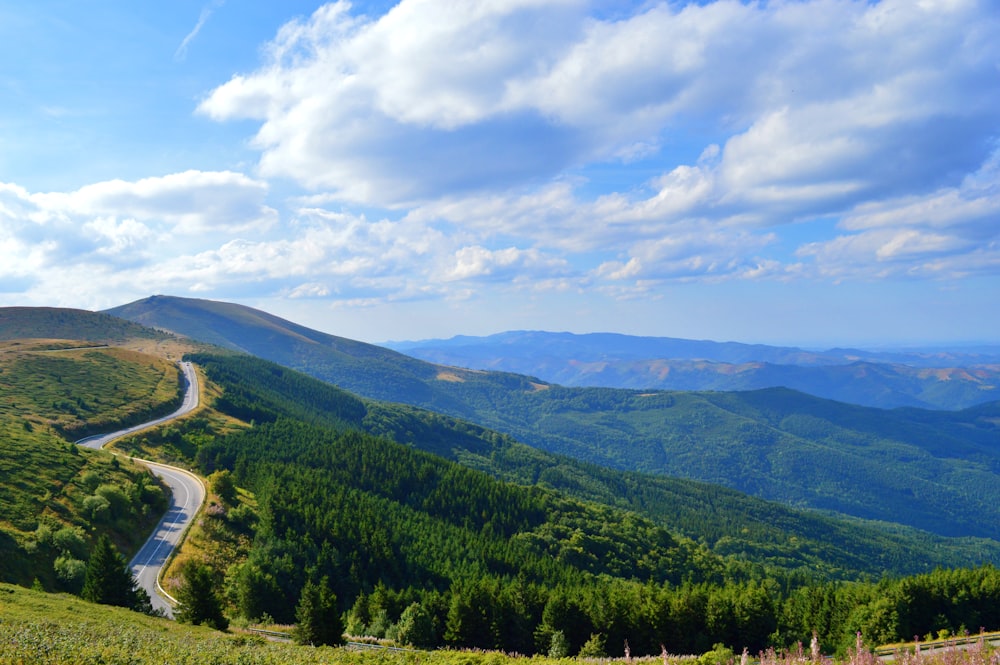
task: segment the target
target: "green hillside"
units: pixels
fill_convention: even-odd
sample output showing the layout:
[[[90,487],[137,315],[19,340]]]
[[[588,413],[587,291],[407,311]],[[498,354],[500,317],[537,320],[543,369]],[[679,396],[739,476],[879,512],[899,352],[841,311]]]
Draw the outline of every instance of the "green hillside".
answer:
[[[762,500],[717,485],[609,469],[524,446],[511,438],[460,420],[407,406],[360,399],[309,377],[254,358],[194,355],[208,377],[227,389],[217,407],[248,421],[266,422],[275,419],[275,412],[309,422],[357,427],[523,485],[543,485],[583,499],[637,512],[680,534],[705,543],[716,553],[737,555],[744,560],[831,578],[850,578],[862,575],[907,574],[929,570],[936,566],[961,566],[1000,561],[1000,542],[981,539],[949,539],[904,527],[835,518]],[[255,386],[251,393],[243,385]]]
[[[373,403],[282,367],[243,355],[193,355],[207,377],[216,410],[246,424],[234,427],[212,414],[134,436],[132,443],[189,461],[205,473],[227,472],[242,491],[208,509],[201,521],[199,536],[214,544],[186,557],[204,557],[232,618],[241,622],[265,617],[289,622],[307,583],[320,583],[334,591],[354,633],[388,636],[402,642],[538,652],[563,642],[569,653],[587,647],[620,655],[626,639],[636,653],[657,653],[661,642],[680,652],[704,652],[717,642],[754,649],[806,639],[817,625],[831,645],[849,642],[856,627],[894,636],[915,626],[957,630],[975,608],[956,604],[994,602],[983,590],[994,587],[992,567],[970,572],[945,588],[947,599],[890,620],[874,606],[887,597],[902,607],[913,587],[817,584],[817,579],[858,576],[862,566],[918,570],[932,561],[950,565],[979,561],[997,543],[937,539],[805,514],[690,481],[673,481],[597,468],[525,447],[507,437],[442,415],[400,405]],[[104,454],[79,451],[54,435],[64,407],[45,408],[51,391],[68,381],[76,411],[97,414],[120,404],[100,401],[116,378],[129,386],[147,381],[149,395],[164,361],[114,348],[68,349],[56,342],[55,357],[75,359],[74,365],[45,365],[53,349],[36,346],[10,353],[21,361],[43,359],[10,384],[22,392],[17,401],[39,410],[37,423],[21,431],[46,429],[65,454],[105,463],[111,476],[76,471],[64,485],[87,487],[98,481],[92,495],[78,495],[87,511],[79,523],[84,547],[91,534],[131,527],[136,538],[148,527],[135,525],[142,513],[154,513],[143,477]],[[68,588],[56,560],[70,553],[72,529],[29,525],[12,535],[16,554],[29,564],[21,584],[37,577],[52,588]],[[713,542],[703,535],[700,543],[684,535],[700,522],[719,536]],[[46,450],[42,440],[23,439],[28,453]],[[33,383],[27,378],[46,368],[51,379]],[[60,461],[40,458],[29,463],[43,469]],[[937,576],[916,584],[919,589],[941,583]],[[105,497],[106,512],[87,496]],[[672,526],[670,516],[684,516],[684,526]],[[820,610],[843,620],[824,622]]]
[[[175,406],[180,392],[177,367],[161,359],[118,348],[80,348],[81,342],[12,341],[0,343],[0,516],[0,581],[30,584],[35,578],[47,589],[79,590],[82,563],[94,538],[108,532],[122,550],[130,551],[139,546],[166,507],[166,498],[156,481],[141,467],[103,452],[80,449],[71,441],[96,431],[105,431],[163,413]]]
[[[366,397],[423,407],[503,432],[531,446],[604,466],[707,481],[794,506],[816,508],[874,520],[899,523],[943,535],[1000,538],[1000,402],[951,413],[903,409],[891,411],[845,405],[778,388],[746,393],[688,393],[557,387],[526,376],[451,368],[423,362],[385,349],[316,332],[245,307],[202,300],[155,297],[110,310],[115,314],[196,337],[211,328],[215,340],[299,370]]]
[[[674,532],[706,543],[714,552],[737,555],[745,560],[837,578],[888,573],[909,574],[940,566],[974,565],[986,561],[998,561],[997,543],[991,540],[949,539],[888,524],[847,521],[762,501],[716,485],[613,470],[524,446],[511,438],[464,421],[410,407],[352,399],[355,403],[351,424],[459,462],[495,476],[526,485],[538,484],[569,493],[575,497],[642,513]],[[238,384],[244,376],[257,382],[258,390],[268,390],[266,399],[281,402],[286,413],[310,421],[325,403],[311,404],[308,396],[315,393],[317,383],[293,372],[285,372],[264,363],[231,359],[226,366],[221,361],[207,364],[223,383]],[[102,315],[72,310],[63,318],[73,330],[92,326],[100,337],[100,328],[92,322],[108,318]],[[35,325],[32,335],[49,335],[58,331]],[[375,355],[380,350],[353,342]],[[394,361],[407,357],[390,354]],[[500,374],[500,379],[521,379]],[[427,366],[409,358],[410,363]]]
[[[86,340],[92,342],[121,342],[128,339],[163,339],[167,337],[164,333],[106,314],[81,310],[61,308],[29,307],[0,307],[0,340],[12,340],[38,338],[73,340]]]
[[[253,620],[265,615],[286,622],[308,580],[324,579],[347,612],[349,632],[438,646],[474,647],[528,653],[546,649],[558,631],[574,653],[595,633],[606,651],[619,654],[626,639],[637,653],[655,653],[662,641],[685,653],[705,651],[717,642],[754,649],[808,638],[824,611],[843,613],[843,620],[823,625],[823,638],[846,645],[858,626],[894,637],[904,624],[871,613],[872,605],[889,596],[903,603],[903,587],[818,584],[823,553],[876,547],[860,538],[865,530],[827,519],[825,537],[840,527],[845,542],[806,540],[801,543],[820,566],[814,575],[717,553],[666,528],[670,521],[582,501],[542,486],[512,484],[369,432],[394,430],[456,456],[491,457],[512,472],[528,473],[510,439],[430,413],[369,402],[279,366],[246,356],[191,355],[219,395],[214,408],[253,426],[219,431],[205,417],[132,439],[132,445],[191,458],[204,474],[227,473],[254,501],[235,499],[206,513],[202,535],[218,544],[200,545],[236,620]],[[961,582],[979,602],[996,573],[988,567]],[[587,482],[592,490],[606,483],[626,486],[640,477],[610,472]],[[758,523],[796,515],[779,507],[755,518]],[[550,457],[565,472],[585,473],[586,466]],[[415,637],[409,622],[418,614],[426,618],[426,630]],[[669,496],[642,495],[666,513]],[[801,519],[796,528],[815,528],[825,521]],[[908,555],[902,550],[882,552],[887,561]],[[921,615],[910,625],[926,625],[934,618]],[[815,607],[811,599],[818,594],[829,598]],[[700,499],[713,499],[706,487]]]

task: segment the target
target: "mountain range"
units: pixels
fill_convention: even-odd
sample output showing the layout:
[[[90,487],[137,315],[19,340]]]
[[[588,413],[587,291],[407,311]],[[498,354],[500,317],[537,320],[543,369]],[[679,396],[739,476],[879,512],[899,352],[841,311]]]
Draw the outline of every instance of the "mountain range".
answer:
[[[791,347],[634,336],[606,333],[577,334],[530,331],[512,331],[484,337],[459,336],[443,340],[388,342],[384,346],[430,362],[470,368],[527,374],[564,386],[678,390],[750,390],[774,387],[786,387],[828,399],[883,408],[905,406],[956,410],[1000,398],[1000,346],[971,346],[952,349],[917,349],[881,351],[850,349],[807,350]]]
[[[367,398],[413,405],[494,429],[533,447],[606,467],[712,482],[762,498],[869,519],[903,524],[946,536],[1000,537],[1000,403],[993,402],[957,412],[910,409],[886,410],[834,402],[784,388],[728,393],[561,387],[527,375],[456,368],[427,362],[384,348],[315,331],[244,306],[203,300],[156,296],[107,311],[113,315],[257,356],[296,369]]]
[[[859,629],[882,640],[985,620],[996,593],[983,591],[996,569],[959,572],[970,608],[954,599],[915,604],[908,593],[946,582],[943,573],[866,585],[857,581],[1000,561],[998,497],[1000,405],[992,403],[958,411],[871,408],[831,401],[784,388],[737,392],[697,392],[564,387],[530,376],[436,365],[391,350],[320,333],[248,307],[158,296],[121,308],[151,329],[106,314],[74,310],[0,310],[0,338],[16,336],[0,350],[0,377],[17,398],[0,411],[0,465],[8,475],[0,514],[19,514],[17,525],[0,521],[0,546],[17,579],[66,590],[90,536],[126,526],[139,512],[155,519],[146,482],[113,475],[126,467],[106,453],[88,453],[69,466],[61,462],[79,454],[48,424],[73,415],[102,423],[108,405],[102,393],[130,385],[176,384],[176,370],[165,358],[183,352],[205,379],[206,409],[169,427],[144,432],[118,444],[123,452],[185,465],[208,477],[211,487],[227,477],[233,491],[215,497],[192,534],[198,557],[214,575],[232,617],[293,621],[292,609],[314,577],[336,594],[353,634],[410,636],[415,612],[428,619],[422,643],[537,653],[564,637],[574,653],[592,638],[616,655],[626,639],[643,654],[665,641],[695,654],[717,643],[755,648],[807,640],[812,630],[842,649]],[[60,482],[35,491],[31,478],[50,473],[46,459],[59,460]],[[41,450],[27,467],[16,460],[25,450]],[[290,367],[293,363],[325,377],[320,381]]]

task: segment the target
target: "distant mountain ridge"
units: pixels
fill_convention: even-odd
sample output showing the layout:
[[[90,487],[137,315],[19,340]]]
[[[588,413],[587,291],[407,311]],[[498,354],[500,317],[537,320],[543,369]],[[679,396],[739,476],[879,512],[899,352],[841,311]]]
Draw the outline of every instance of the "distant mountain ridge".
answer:
[[[1000,539],[1000,402],[958,412],[899,409],[887,411],[825,400],[785,389],[730,393],[703,393],[561,387],[530,376],[435,365],[391,350],[314,331],[246,307],[195,299],[156,297],[109,311],[190,336],[209,325],[224,336],[230,346],[309,374],[362,396],[426,408],[505,433],[530,446],[608,467],[708,481],[789,505],[818,508],[858,517],[901,523],[947,536],[973,536]]]
[[[222,356],[216,347],[195,358],[207,373],[210,365],[223,370],[231,387],[224,394],[229,409],[247,410],[246,416],[265,423],[273,418],[263,405],[276,399],[286,415],[317,422],[325,419],[363,429],[521,485],[542,485],[578,498],[639,513],[687,537],[698,539],[720,554],[734,554],[745,560],[837,578],[855,575],[906,574],[938,567],[1000,561],[1000,542],[993,540],[943,537],[906,527],[849,519],[769,502],[717,485],[603,468],[532,448],[491,431],[432,412],[402,405],[364,400],[265,361],[250,356]],[[7,313],[0,335],[19,329],[37,338],[63,337],[68,331],[87,330],[96,338],[115,337],[123,329],[143,335],[162,334],[98,313],[81,310],[27,310]],[[163,304],[242,314],[243,321],[258,320],[259,313],[216,306],[208,301],[178,303],[167,300]],[[278,318],[264,326],[273,333],[282,327]],[[252,398],[240,387],[252,384],[259,386]]]
[[[640,389],[743,391],[783,386],[825,398],[879,408],[910,407],[948,409],[960,409],[1000,398],[1000,347],[981,346],[964,349],[925,349],[877,351],[838,348],[821,351],[765,345],[632,336],[610,333],[571,334],[534,331],[514,331],[483,337],[458,336],[448,339],[386,343],[387,347],[430,362],[461,367],[528,374],[553,383],[575,387],[602,387]]]

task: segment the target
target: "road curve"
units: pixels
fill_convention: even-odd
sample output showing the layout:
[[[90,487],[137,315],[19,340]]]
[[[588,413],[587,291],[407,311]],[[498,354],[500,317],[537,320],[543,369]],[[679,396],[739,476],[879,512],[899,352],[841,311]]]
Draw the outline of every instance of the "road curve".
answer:
[[[196,372],[190,362],[181,362],[180,367],[186,378],[185,396],[181,405],[176,411],[166,416],[111,433],[87,437],[79,440],[77,444],[87,448],[100,449],[114,441],[142,430],[165,423],[189,413],[199,405],[199,386]]]
[[[205,499],[205,488],[200,479],[185,470],[139,459],[171,488],[171,505],[150,537],[129,564],[131,570],[138,583],[150,596],[154,609],[160,610],[168,617],[173,617],[171,601],[176,602],[160,585],[159,577],[169,555],[180,542],[186,530]]]
[[[142,459],[133,458],[149,467],[154,474],[165,482],[171,491],[171,502],[168,510],[144,545],[129,564],[130,568],[138,583],[150,596],[154,609],[160,609],[168,618],[173,616],[172,606],[168,600],[173,600],[158,583],[161,570],[172,551],[178,544],[205,499],[206,490],[201,480],[185,470]],[[88,437],[76,443],[87,448],[99,449],[114,441],[147,428],[163,424],[193,411],[199,405],[199,385],[197,376],[191,363],[183,361],[180,366],[186,378],[185,395],[181,406],[172,414],[112,433]]]

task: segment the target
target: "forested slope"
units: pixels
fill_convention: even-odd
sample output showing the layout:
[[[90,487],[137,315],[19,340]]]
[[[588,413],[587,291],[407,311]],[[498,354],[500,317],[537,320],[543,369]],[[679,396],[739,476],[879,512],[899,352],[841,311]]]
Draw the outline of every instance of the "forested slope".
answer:
[[[849,642],[854,628],[892,637],[900,628],[899,612],[886,616],[871,609],[881,602],[904,603],[898,583],[834,585],[771,565],[755,564],[741,557],[723,557],[642,515],[575,499],[540,485],[520,486],[357,428],[359,424],[402,432],[416,443],[432,432],[431,445],[484,459],[488,450],[516,469],[515,457],[501,452],[507,439],[467,425],[452,430],[441,416],[370,403],[282,367],[248,357],[191,355],[221,394],[214,407],[253,426],[220,431],[212,428],[207,419],[192,419],[172,431],[137,438],[135,443],[189,455],[205,474],[227,474],[249,494],[207,511],[204,529],[224,543],[208,557],[234,616],[253,619],[266,615],[287,622],[307,582],[321,580],[339,597],[351,634],[371,634],[424,645],[470,646],[532,653],[563,640],[573,654],[588,642],[607,653],[621,654],[626,639],[635,653],[657,652],[661,642],[682,653],[706,651],[716,642],[753,649],[809,638],[814,626],[830,644]],[[969,573],[979,586],[968,600],[980,603],[996,569],[987,568]],[[478,445],[460,445],[466,436],[479,441]],[[936,619],[937,614],[918,619],[919,626]]]
[[[316,424],[356,427],[441,456],[518,484],[551,487],[583,499],[638,512],[674,531],[707,544],[716,552],[737,555],[748,561],[834,578],[927,571],[936,566],[959,566],[1000,561],[1000,545],[994,540],[945,538],[899,526],[834,518],[757,499],[717,485],[610,469],[531,448],[511,438],[464,421],[403,405],[364,400],[304,375],[249,356],[191,355],[212,379],[227,388],[217,407],[248,421],[269,422],[281,415]]]
[[[211,331],[213,339],[310,374],[368,398],[413,404],[503,432],[531,446],[603,466],[708,481],[792,506],[817,508],[865,518],[914,526],[940,535],[1000,538],[1000,405],[996,402],[954,413],[909,409],[887,410],[851,406],[778,388],[745,393],[694,393],[557,387],[527,376],[441,367],[374,346],[321,333],[242,306],[201,300],[155,297],[110,310],[116,314],[197,337]]]

